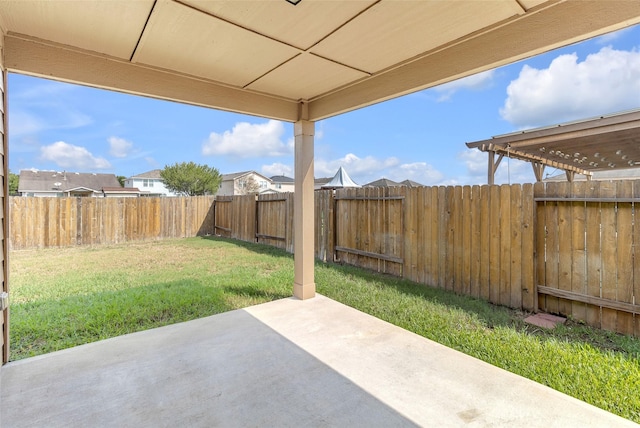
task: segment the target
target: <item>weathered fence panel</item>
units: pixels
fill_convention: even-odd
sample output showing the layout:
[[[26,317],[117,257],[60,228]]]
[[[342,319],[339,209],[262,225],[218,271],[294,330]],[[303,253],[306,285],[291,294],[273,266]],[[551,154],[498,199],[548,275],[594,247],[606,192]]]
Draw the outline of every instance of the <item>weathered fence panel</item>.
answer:
[[[546,273],[538,276],[539,307],[543,310],[573,317],[594,326],[613,331],[640,336],[639,322],[640,310],[637,300],[639,295],[640,269],[635,252],[640,239],[640,213],[637,209],[639,205],[640,181],[594,181],[583,183],[550,183],[535,185],[534,200],[537,206],[537,219],[538,237],[537,271]]]
[[[112,244],[128,241],[210,235],[214,233],[213,214],[213,197],[202,196],[187,198],[56,198],[10,197],[10,249],[61,247],[79,245],[89,245]]]

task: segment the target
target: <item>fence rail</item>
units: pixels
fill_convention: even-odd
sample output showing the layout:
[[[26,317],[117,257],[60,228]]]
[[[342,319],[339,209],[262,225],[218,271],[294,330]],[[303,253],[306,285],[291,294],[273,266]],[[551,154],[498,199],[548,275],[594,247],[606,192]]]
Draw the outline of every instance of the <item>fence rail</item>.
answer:
[[[347,263],[483,299],[496,304],[528,310],[542,310],[569,316],[604,329],[640,336],[640,257],[635,253],[640,244],[640,215],[636,209],[640,201],[640,181],[614,182],[542,183],[524,185],[370,188],[315,192],[315,257],[323,261]],[[11,248],[19,248],[109,243],[131,240],[216,234],[240,240],[276,246],[294,252],[293,193],[272,195],[217,197],[150,199],[97,199],[11,198]]]

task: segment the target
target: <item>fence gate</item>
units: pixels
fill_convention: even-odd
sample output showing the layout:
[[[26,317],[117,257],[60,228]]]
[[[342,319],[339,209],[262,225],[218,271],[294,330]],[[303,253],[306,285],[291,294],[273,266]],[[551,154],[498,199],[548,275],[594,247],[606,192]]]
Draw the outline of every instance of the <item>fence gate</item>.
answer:
[[[640,336],[640,304],[640,246],[640,181],[600,181],[567,183],[538,183],[534,188],[537,224],[536,270],[538,283],[538,306],[540,310],[572,317],[593,326],[625,334]]]
[[[334,242],[335,260],[398,276],[403,276],[404,250],[404,225],[405,195],[395,193],[403,190],[372,187],[360,189],[346,189],[337,191],[334,200]]]

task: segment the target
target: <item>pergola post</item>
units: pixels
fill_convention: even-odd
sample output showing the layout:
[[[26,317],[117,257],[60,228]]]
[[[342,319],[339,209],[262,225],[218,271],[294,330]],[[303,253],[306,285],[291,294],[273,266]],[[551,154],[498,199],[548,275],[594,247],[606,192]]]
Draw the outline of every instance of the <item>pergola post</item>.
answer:
[[[504,155],[500,154],[497,160],[495,158],[496,152],[492,150],[487,151],[488,155],[488,184],[493,186],[495,179],[495,173]]]
[[[294,296],[302,300],[315,297],[314,266],[314,169],[313,165],[314,157],[314,135],[315,123],[307,120],[298,120],[294,125],[295,147],[295,181],[294,216]]]
[[[544,172],[545,168],[545,164],[541,162],[532,161],[531,163],[534,173],[537,182],[541,182],[543,179]]]

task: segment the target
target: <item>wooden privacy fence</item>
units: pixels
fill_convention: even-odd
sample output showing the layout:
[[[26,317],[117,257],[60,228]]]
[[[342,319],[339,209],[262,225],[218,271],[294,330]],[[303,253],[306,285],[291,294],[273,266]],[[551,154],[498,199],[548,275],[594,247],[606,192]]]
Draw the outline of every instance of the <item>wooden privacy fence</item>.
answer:
[[[82,245],[111,244],[128,241],[185,237],[213,234],[213,222],[214,198],[210,196],[196,197],[164,198],[56,198],[10,197],[10,249],[55,247]]]
[[[640,243],[640,216],[635,209],[640,200],[640,182],[621,182],[545,183],[495,186],[407,187],[347,189],[336,191],[315,191],[315,249],[317,259],[346,263],[391,274],[429,285],[480,298],[501,305],[528,310],[541,310],[573,317],[591,325],[640,337],[640,306],[636,303],[640,292],[640,261],[636,260],[635,249]],[[216,204],[216,233],[237,239],[274,245],[293,253],[293,194],[219,198]]]
[[[346,263],[394,275],[510,307],[559,313],[605,329],[640,336],[640,259],[636,253],[640,240],[640,181],[541,183],[533,185],[367,188],[315,192],[315,257],[324,261]],[[110,243],[134,240],[215,234],[235,239],[272,245],[293,253],[294,237],[293,193],[271,195],[181,198],[11,198],[10,248],[21,248]]]

